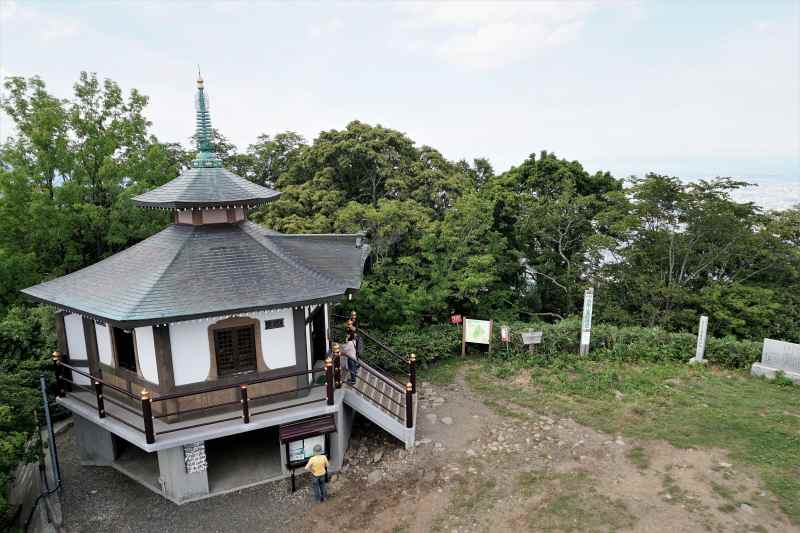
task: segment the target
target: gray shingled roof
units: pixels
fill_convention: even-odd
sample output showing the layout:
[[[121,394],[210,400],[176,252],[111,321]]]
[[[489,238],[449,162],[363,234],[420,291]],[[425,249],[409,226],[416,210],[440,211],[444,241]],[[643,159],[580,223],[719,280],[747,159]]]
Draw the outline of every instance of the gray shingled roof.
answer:
[[[223,168],[191,168],[176,178],[162,186],[133,198],[134,203],[142,207],[174,208],[249,205],[259,205],[275,199],[279,196],[280,192],[258,185]]]
[[[101,319],[132,326],[208,316],[335,300],[360,286],[363,268],[369,248],[359,235],[282,235],[248,221],[237,224],[197,225],[173,225],[134,246],[95,264],[70,274],[21,291],[34,299]]]

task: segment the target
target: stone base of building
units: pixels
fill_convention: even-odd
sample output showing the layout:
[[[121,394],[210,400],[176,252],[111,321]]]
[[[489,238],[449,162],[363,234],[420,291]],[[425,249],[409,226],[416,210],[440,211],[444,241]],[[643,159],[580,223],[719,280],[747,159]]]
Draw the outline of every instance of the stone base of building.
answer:
[[[181,504],[241,490],[276,480],[287,479],[286,490],[292,490],[288,478],[293,474],[288,467],[285,446],[279,441],[278,426],[269,427],[210,440],[148,452],[78,415],[74,415],[74,431],[82,465],[109,466],[176,504]],[[341,403],[336,413],[336,432],[330,434],[328,456],[330,461],[329,472],[333,473],[339,470],[349,443],[355,411]],[[298,477],[306,474],[301,468],[294,471]]]
[[[754,363],[751,368],[751,374],[754,376],[763,376],[769,379],[774,379],[778,372],[783,372],[783,375],[791,380],[796,384],[800,385],[800,373],[788,371],[782,371],[782,370],[766,366],[761,363]]]

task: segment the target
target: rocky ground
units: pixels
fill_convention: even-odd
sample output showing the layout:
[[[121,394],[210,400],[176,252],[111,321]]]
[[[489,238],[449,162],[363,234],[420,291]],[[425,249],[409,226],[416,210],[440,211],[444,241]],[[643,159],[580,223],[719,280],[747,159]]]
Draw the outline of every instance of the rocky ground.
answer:
[[[502,405],[486,405],[470,391],[461,375],[450,385],[421,384],[419,395],[418,445],[411,451],[364,419],[358,418],[342,472],[331,477],[329,502],[313,503],[306,484],[292,496],[281,482],[177,507],[110,469],[80,468],[69,443],[63,452],[68,490],[64,507],[68,531],[370,531],[404,532],[539,531],[781,531],[800,531],[789,523],[755,476],[742,466],[730,463],[723,450],[678,450],[664,443],[634,442],[617,435],[607,435],[547,412],[525,411]]]

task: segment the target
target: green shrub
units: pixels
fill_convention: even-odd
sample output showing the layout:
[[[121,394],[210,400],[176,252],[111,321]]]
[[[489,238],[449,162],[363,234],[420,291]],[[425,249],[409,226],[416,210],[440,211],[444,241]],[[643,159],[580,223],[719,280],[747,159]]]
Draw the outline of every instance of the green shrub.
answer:
[[[621,327],[603,324],[593,326],[588,358],[592,360],[611,360],[625,362],[686,362],[695,355],[696,335],[688,333],[672,333],[657,327]],[[510,322],[511,340],[507,349],[500,340],[500,324],[494,326],[493,355],[499,363],[524,366],[559,364],[566,362],[565,356],[577,354],[579,350],[580,322],[579,318],[570,318],[554,324]],[[439,359],[461,354],[461,328],[446,323],[411,330],[405,329],[375,334],[400,354],[416,353],[419,364],[425,366]],[[760,360],[761,342],[738,340],[732,337],[716,338],[708,337],[704,356],[711,364],[728,368],[749,368],[752,363]],[[543,342],[531,353],[522,342],[520,333],[527,330],[543,331]],[[399,369],[388,360],[378,360],[377,364],[385,364],[388,368]]]

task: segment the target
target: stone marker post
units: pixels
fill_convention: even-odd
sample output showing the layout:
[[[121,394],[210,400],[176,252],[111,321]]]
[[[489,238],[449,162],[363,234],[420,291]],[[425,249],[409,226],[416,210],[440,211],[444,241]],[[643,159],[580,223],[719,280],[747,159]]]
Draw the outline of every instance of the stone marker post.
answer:
[[[587,355],[589,351],[590,339],[591,324],[593,300],[593,288],[590,288],[585,291],[583,309],[583,313],[581,330],[580,351],[581,356]]]
[[[697,340],[696,353],[694,357],[690,359],[690,363],[705,364],[704,355],[707,333],[708,317],[703,314],[700,318]]]

